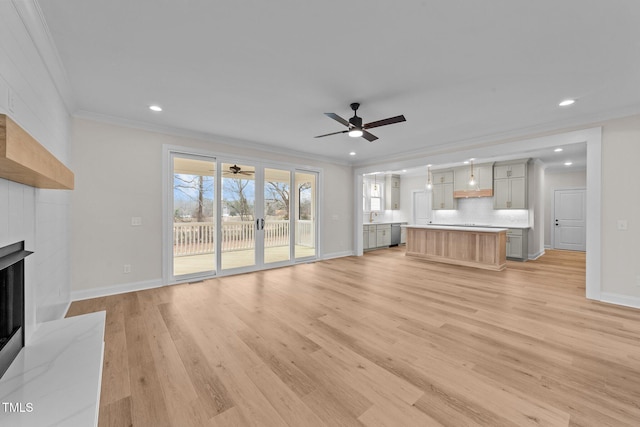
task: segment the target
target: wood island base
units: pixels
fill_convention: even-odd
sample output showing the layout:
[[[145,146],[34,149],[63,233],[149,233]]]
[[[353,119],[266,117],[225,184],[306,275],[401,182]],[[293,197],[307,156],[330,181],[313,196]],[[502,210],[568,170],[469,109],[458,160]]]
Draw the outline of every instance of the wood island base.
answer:
[[[406,226],[407,230],[406,239],[406,256],[418,257],[423,259],[445,263],[499,271],[506,268],[506,229],[497,229],[478,227],[414,226]]]

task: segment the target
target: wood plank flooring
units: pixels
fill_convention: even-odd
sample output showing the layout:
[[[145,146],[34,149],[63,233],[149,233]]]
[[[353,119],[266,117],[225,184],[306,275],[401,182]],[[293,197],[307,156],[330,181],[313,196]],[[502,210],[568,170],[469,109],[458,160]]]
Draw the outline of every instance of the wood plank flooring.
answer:
[[[439,264],[404,256],[404,248],[373,251],[362,257],[349,257],[72,303],[68,316],[106,309],[105,353],[99,426],[395,426],[640,426],[640,310],[585,300],[585,254],[552,250],[535,262],[509,262],[506,270],[498,272]]]

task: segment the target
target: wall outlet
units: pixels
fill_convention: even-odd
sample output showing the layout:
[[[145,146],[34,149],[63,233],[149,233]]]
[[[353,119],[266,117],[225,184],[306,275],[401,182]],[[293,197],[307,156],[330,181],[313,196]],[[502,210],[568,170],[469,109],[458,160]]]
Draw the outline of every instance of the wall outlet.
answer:
[[[131,265],[129,264],[125,264],[123,267],[123,274],[124,272],[126,274],[131,273],[132,269]]]
[[[626,220],[617,220],[617,229],[620,230],[627,230],[628,226],[628,221]]]
[[[142,217],[132,217],[131,220],[131,226],[141,226],[142,224]]]

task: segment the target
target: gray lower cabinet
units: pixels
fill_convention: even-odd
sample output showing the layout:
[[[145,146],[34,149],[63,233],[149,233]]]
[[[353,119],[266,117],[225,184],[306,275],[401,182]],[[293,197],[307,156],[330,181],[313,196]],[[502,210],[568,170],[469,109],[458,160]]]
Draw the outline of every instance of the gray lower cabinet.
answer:
[[[526,261],[528,258],[528,229],[508,229],[507,233],[506,254],[507,258],[514,260]]]
[[[363,233],[363,250],[373,249],[377,247],[377,232],[376,225],[365,225]]]
[[[377,247],[387,247],[391,245],[391,224],[386,224],[384,225],[380,225],[376,226],[377,234]]]
[[[385,248],[391,246],[391,224],[372,224],[368,225],[363,225],[363,250],[369,250],[379,248]]]

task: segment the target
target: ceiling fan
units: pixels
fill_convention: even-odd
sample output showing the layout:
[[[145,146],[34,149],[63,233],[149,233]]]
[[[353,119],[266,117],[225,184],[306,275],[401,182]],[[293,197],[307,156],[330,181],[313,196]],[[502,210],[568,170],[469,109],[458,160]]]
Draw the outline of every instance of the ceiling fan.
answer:
[[[405,117],[401,115],[373,122],[362,124],[362,118],[357,116],[357,110],[361,104],[357,103],[353,103],[349,105],[354,112],[354,116],[349,119],[349,121],[346,120],[334,113],[324,113],[326,116],[331,118],[348,127],[347,130],[316,136],[315,138],[324,137],[337,134],[348,133],[350,137],[362,137],[371,142],[379,138],[375,136],[367,131],[368,129],[393,124],[406,121]]]
[[[229,172],[230,172],[234,175],[252,175],[256,172],[254,171],[248,170],[250,171],[243,171],[241,167],[237,166],[237,164],[233,164],[235,165],[229,167]]]

